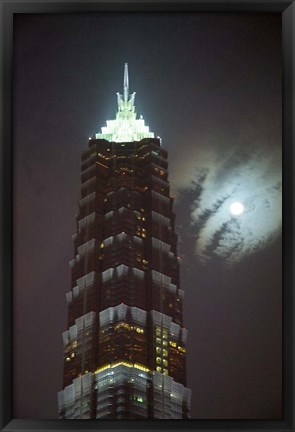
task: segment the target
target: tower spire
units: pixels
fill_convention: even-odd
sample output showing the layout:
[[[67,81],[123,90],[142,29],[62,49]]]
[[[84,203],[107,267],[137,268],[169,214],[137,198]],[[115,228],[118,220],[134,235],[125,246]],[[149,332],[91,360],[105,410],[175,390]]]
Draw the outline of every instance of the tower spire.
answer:
[[[128,101],[129,91],[129,82],[128,67],[128,63],[125,63],[124,68],[124,89],[123,87],[124,95],[124,102],[126,102]]]
[[[124,63],[124,76],[123,91],[123,95],[122,95],[118,92],[117,91],[118,110],[127,112],[130,111],[134,111],[134,106],[135,92],[133,92],[130,96],[129,93],[129,82],[128,67],[128,63]]]
[[[96,139],[104,139],[116,142],[128,142],[139,141],[144,138],[150,138],[155,137],[153,133],[149,131],[149,127],[145,125],[144,119],[141,116],[138,120],[137,117],[134,104],[136,92],[129,94],[129,84],[128,63],[124,63],[124,71],[123,94],[117,93],[118,110],[116,115],[116,119],[107,121],[107,126],[102,128],[100,133],[95,134]]]

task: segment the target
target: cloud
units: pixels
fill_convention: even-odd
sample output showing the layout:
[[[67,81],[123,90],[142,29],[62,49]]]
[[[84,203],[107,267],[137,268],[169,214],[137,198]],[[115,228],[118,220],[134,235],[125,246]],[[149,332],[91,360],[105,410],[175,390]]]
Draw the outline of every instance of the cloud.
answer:
[[[207,174],[199,183],[202,192],[198,198],[193,204],[191,215],[192,221],[197,230],[196,253],[201,260],[205,261],[215,256],[223,259],[230,264],[240,261],[244,257],[261,249],[276,238],[280,232],[281,222],[281,184],[280,157],[279,152],[275,151],[270,152],[268,148],[256,150],[252,148],[247,149],[237,149],[227,158],[219,163],[213,163],[207,170]],[[243,203],[245,210],[240,216],[233,216],[229,210],[231,204],[236,201]]]
[[[281,231],[281,153],[280,148],[269,145],[253,145],[233,148],[227,147],[222,154],[217,146],[210,146],[210,151],[203,146],[197,157],[190,161],[189,168],[178,189],[178,197],[181,190],[187,188],[200,190],[191,207],[191,223],[194,229],[196,237],[195,252],[201,262],[206,262],[214,257],[222,260],[231,265],[260,250],[277,238]],[[230,205],[236,201],[243,203],[245,210],[240,216],[233,216],[230,211]]]

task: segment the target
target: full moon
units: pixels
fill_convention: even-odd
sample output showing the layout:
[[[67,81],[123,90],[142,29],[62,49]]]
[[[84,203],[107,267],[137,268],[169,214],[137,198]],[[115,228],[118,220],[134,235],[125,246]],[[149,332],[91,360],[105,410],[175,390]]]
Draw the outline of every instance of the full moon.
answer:
[[[244,210],[244,207],[242,203],[238,202],[233,202],[235,203],[232,203],[230,207],[230,211],[232,214],[237,216],[238,215],[242,214]]]

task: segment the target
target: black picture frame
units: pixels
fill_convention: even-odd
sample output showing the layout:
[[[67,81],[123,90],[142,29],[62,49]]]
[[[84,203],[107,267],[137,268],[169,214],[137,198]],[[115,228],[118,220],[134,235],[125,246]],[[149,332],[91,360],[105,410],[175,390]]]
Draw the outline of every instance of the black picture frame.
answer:
[[[294,157],[293,153],[294,131],[294,30],[295,6],[293,1],[258,1],[254,0],[242,1],[201,1],[193,0],[184,2],[167,0],[142,2],[138,1],[102,1],[84,2],[83,0],[55,2],[50,1],[16,2],[9,0],[1,0],[1,39],[2,43],[1,58],[2,110],[1,175],[1,312],[1,377],[0,386],[1,396],[0,415],[2,431],[29,431],[38,430],[42,431],[107,430],[152,430],[157,431],[161,429],[177,431],[200,430],[273,430],[290,431],[294,430],[294,385],[293,360],[294,346],[293,255],[294,234],[293,229]],[[163,420],[154,421],[148,420],[140,421],[68,420],[25,420],[13,418],[13,367],[12,317],[13,305],[12,287],[13,283],[13,222],[12,196],[13,186],[13,163],[12,94],[13,15],[17,13],[61,13],[106,12],[156,12],[160,13],[171,12],[238,12],[245,13],[250,12],[277,13],[282,15],[283,57],[283,196],[283,327],[283,415],[281,420],[185,420],[170,422]]]

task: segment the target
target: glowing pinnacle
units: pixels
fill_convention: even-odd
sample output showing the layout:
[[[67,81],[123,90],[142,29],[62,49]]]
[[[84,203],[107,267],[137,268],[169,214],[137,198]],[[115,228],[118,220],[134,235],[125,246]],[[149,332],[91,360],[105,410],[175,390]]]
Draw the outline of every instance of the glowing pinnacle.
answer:
[[[129,84],[128,67],[128,63],[125,63],[124,70],[124,101],[126,102],[128,101],[129,91]]]
[[[130,142],[139,141],[144,138],[154,138],[154,133],[150,132],[148,125],[147,127],[141,115],[139,119],[136,118],[136,113],[134,104],[135,98],[135,92],[129,95],[129,83],[128,64],[124,63],[124,70],[123,95],[117,92],[118,111],[114,120],[107,120],[106,127],[101,127],[101,133],[95,133],[95,139],[104,139],[112,142]]]

